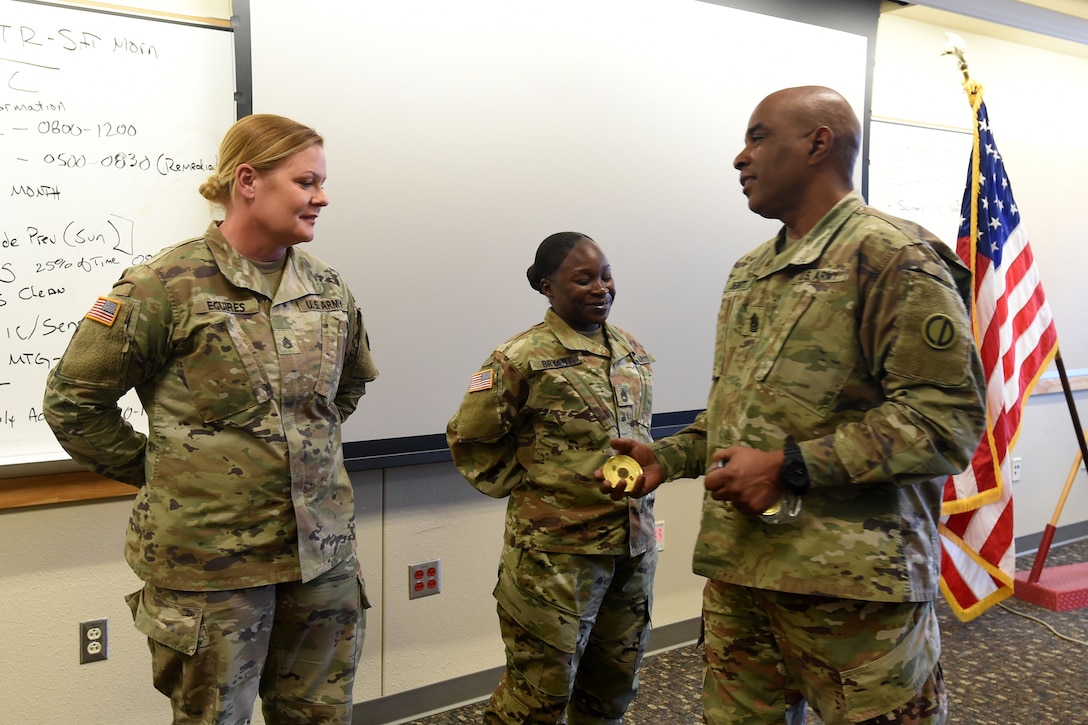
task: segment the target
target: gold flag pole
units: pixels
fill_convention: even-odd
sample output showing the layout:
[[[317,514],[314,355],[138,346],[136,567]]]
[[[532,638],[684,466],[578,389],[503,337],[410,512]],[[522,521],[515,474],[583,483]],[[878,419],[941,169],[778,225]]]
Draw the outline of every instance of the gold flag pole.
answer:
[[[1045,527],[1031,570],[1027,578],[1027,584],[1036,584],[1041,577],[1047,556],[1056,531],[1059,520],[1080,464],[1083,463],[1088,471],[1088,445],[1081,424],[1059,348],[1054,358],[1061,382],[1079,446],[1070,473],[1051,520]]]

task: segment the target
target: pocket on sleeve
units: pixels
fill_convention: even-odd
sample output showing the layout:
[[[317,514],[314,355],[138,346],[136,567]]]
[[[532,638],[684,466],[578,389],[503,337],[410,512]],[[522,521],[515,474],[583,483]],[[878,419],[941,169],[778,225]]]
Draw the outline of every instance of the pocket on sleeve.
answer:
[[[913,380],[940,385],[957,386],[969,379],[970,352],[974,344],[973,333],[961,300],[956,290],[923,271],[914,271],[907,274],[909,285],[900,314],[897,337],[886,363],[889,372]]]
[[[503,437],[508,431],[508,425],[503,421],[501,370],[498,366],[486,366],[472,376],[469,387],[456,414],[454,429],[460,442],[493,442]]]
[[[374,381],[378,377],[379,372],[372,358],[369,337],[364,325],[361,310],[355,309],[355,333],[359,338],[356,355],[352,370],[352,377],[362,379],[367,382]]]
[[[116,388],[122,386],[127,372],[131,347],[129,343],[130,320],[139,315],[140,302],[127,298],[110,299],[121,306],[114,324],[108,325],[91,318],[82,319],[68,345],[68,350],[58,363],[55,373],[62,379],[97,388]]]

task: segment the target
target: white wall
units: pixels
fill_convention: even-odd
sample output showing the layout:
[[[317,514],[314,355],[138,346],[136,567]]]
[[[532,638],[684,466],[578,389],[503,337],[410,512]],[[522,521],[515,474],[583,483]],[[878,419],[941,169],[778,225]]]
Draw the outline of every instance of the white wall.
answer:
[[[569,228],[592,235],[609,255],[619,292],[610,320],[638,337],[655,359],[654,412],[695,410],[705,406],[718,302],[729,268],[756,241],[773,235],[778,224],[749,212],[730,161],[741,148],[750,111],[770,89],[816,82],[834,86],[858,107],[865,102],[866,37],[694,0],[489,0],[313,3],[302,25],[293,0],[261,0],[251,3],[253,111],[284,114],[313,126],[326,138],[330,205],[323,211],[312,250],[345,276],[362,308],[381,377],[369,393],[372,415],[356,415],[345,425],[345,443],[441,433],[463,394],[464,384],[495,345],[542,318],[545,300],[529,288],[523,275],[541,238]],[[314,64],[300,62],[284,47],[322,48]],[[766,37],[810,61],[799,65],[785,53],[766,53]],[[744,67],[758,58],[758,74]]]

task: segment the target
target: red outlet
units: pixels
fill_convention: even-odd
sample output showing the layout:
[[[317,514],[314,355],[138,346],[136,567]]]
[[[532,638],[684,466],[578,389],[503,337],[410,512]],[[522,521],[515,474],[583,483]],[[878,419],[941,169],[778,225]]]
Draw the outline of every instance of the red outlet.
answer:
[[[409,599],[414,599],[441,593],[441,576],[440,561],[436,560],[412,565],[409,566]]]

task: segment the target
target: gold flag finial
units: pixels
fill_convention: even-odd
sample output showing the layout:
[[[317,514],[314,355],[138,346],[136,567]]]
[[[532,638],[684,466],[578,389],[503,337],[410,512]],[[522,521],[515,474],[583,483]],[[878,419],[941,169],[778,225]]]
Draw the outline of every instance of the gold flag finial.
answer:
[[[965,83],[970,81],[970,77],[968,67],[968,62],[966,58],[966,42],[961,37],[954,33],[950,32],[945,32],[946,42],[944,50],[940,55],[953,55],[957,57],[959,70],[963,73]]]
[[[946,41],[945,47],[941,55],[952,55],[957,58],[959,70],[963,73],[963,86],[973,106],[977,110],[977,105],[981,100],[982,85],[971,78],[968,67],[968,62],[966,56],[966,41],[955,33],[945,31]]]

